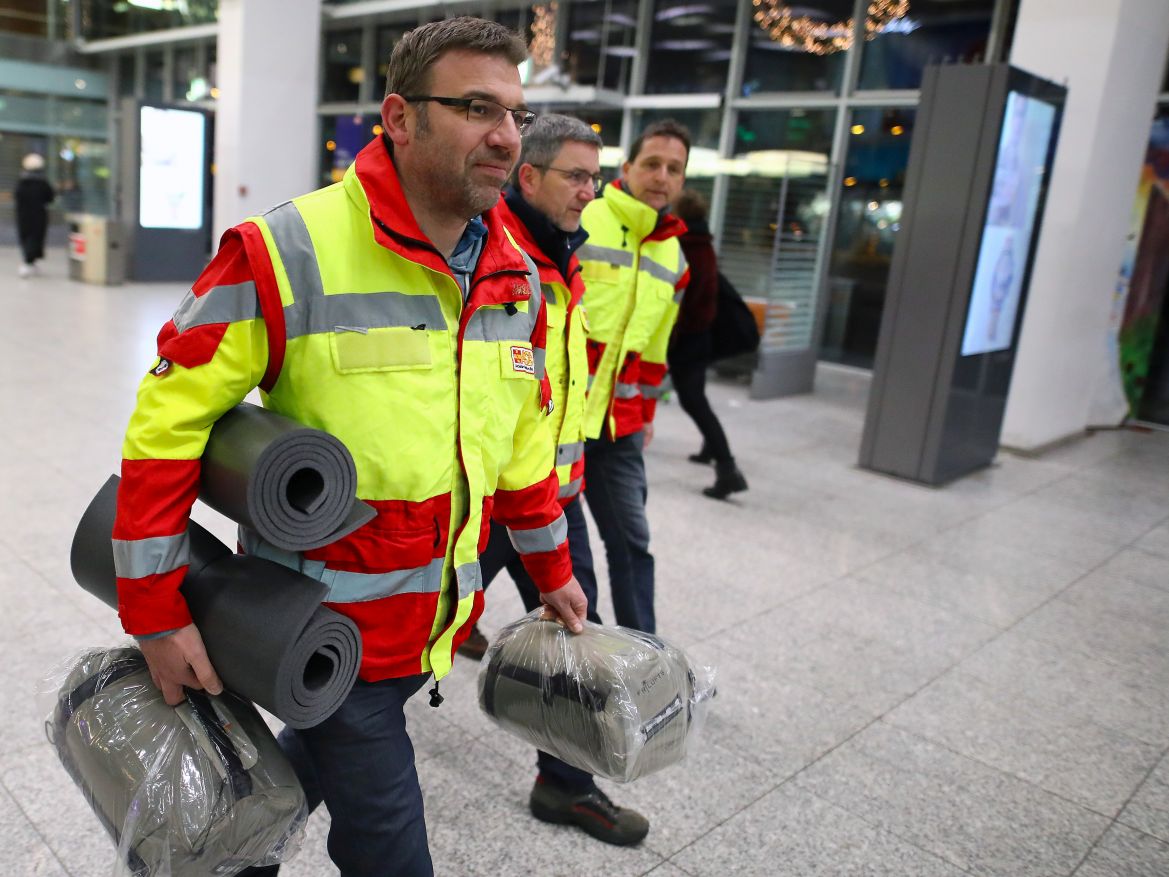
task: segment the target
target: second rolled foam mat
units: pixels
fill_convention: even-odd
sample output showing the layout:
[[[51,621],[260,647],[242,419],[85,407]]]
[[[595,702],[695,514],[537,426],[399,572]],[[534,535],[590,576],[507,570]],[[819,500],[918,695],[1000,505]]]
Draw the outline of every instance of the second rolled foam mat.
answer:
[[[321,605],[328,587],[301,573],[260,558],[235,555],[215,537],[193,521],[187,526],[190,537],[190,566],[181,590],[204,641],[211,661],[227,688],[273,713],[291,727],[299,729],[318,725],[338,708],[356,680],[361,658],[361,638],[353,621]],[[71,571],[82,588],[116,609],[117,591],[111,537],[116,512],[117,476],[111,476],[89,505],[78,526],[71,550]]]
[[[288,552],[315,549],[344,537],[375,517],[375,509],[356,498],[357,480],[355,465],[345,445],[333,436],[257,406],[243,403],[224,414],[213,427],[202,457],[200,498],[225,516],[256,531],[267,542]]]

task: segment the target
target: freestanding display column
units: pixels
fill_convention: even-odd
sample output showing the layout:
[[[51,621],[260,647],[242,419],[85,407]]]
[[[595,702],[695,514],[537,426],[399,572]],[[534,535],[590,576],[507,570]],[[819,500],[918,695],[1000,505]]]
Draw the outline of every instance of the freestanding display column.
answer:
[[[1123,402],[1109,412],[1093,411],[1093,397],[1118,397],[1105,385],[1118,379],[1109,338],[1110,315],[1140,171],[1169,44],[1169,3],[1164,0],[1094,0],[1090,4],[1065,0],[1022,0],[1013,40],[1011,63],[1068,86],[1069,94],[1061,138],[1063,144],[1053,170],[1047,216],[1034,263],[1027,317],[1022,333],[1002,433],[1003,445],[1031,451],[1079,433],[1092,423],[1119,422],[1124,413]]]
[[[907,174],[902,228],[895,246],[859,461],[864,467],[932,485],[941,484],[990,464],[996,453],[1022,316],[1026,303],[1033,244],[1043,216],[1046,186],[1056,145],[1065,91],[1061,87],[1007,65],[926,68]]]
[[[220,0],[217,60],[218,97],[215,140],[214,231],[215,241],[226,228],[317,186],[318,128],[317,112],[321,31],[321,0]]]

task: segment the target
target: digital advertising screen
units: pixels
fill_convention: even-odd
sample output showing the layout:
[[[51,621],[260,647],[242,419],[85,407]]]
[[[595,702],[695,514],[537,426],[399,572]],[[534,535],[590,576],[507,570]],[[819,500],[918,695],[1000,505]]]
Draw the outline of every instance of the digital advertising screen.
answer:
[[[204,194],[206,143],[206,119],[203,113],[186,110],[141,106],[140,111],[140,137],[139,223],[144,228],[198,230],[204,226]]]
[[[983,230],[962,342],[961,356],[970,356],[1008,349],[1012,343],[1034,231],[1040,197],[1048,170],[1047,164],[1057,112],[1052,104],[1012,91],[1008,95],[998,149],[989,205]]]

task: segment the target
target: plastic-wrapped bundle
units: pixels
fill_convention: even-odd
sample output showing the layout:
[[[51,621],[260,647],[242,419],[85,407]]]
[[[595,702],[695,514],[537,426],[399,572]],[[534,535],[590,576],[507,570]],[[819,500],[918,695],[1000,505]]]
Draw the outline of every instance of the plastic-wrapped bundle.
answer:
[[[189,691],[186,702],[171,708],[154,685],[140,650],[129,648],[88,651],[72,664],[58,690],[56,705],[47,723],[48,734],[61,760],[118,847],[118,872],[141,877],[207,877],[233,874],[253,864],[275,864],[290,857],[300,846],[307,814],[304,795],[292,769],[254,706],[229,694],[215,696]]]
[[[572,765],[611,780],[627,782],[681,761],[701,724],[708,701],[715,693],[712,668],[693,668],[683,652],[655,636],[624,628],[586,623],[582,633],[573,635],[556,622],[543,619],[539,609],[503,629],[486,654],[479,677],[479,705],[503,729]]]

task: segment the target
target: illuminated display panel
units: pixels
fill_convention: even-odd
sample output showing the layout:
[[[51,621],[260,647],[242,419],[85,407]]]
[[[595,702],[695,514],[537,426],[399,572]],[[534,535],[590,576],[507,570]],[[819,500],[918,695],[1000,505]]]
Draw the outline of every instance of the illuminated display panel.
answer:
[[[185,110],[143,106],[139,109],[141,141],[139,195],[139,222],[142,228],[198,230],[204,226],[204,193],[206,142],[206,121],[203,113]]]

